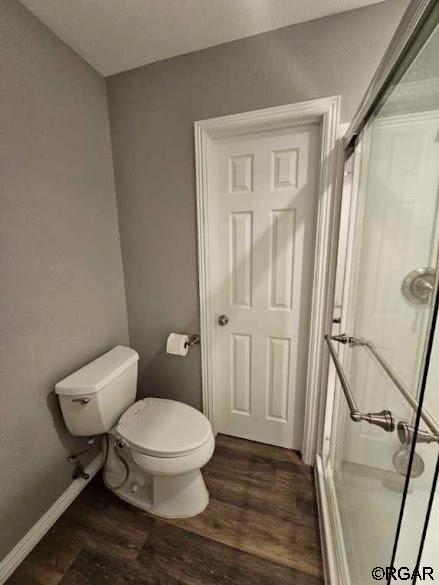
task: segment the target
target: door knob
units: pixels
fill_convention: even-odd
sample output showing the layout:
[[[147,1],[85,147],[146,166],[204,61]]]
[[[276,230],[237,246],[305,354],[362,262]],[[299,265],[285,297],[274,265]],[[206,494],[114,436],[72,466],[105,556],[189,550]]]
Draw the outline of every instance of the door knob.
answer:
[[[218,317],[218,325],[223,326],[227,325],[229,321],[229,320],[228,316],[223,314]]]

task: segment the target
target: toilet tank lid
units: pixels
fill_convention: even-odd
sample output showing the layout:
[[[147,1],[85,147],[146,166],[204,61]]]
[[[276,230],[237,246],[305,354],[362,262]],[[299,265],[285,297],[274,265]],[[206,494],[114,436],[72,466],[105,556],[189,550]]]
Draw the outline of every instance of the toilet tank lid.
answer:
[[[55,385],[55,391],[57,394],[68,395],[96,393],[126,370],[129,367],[138,361],[139,357],[137,352],[129,347],[121,346],[116,346],[111,350],[86,365],[62,380]]]

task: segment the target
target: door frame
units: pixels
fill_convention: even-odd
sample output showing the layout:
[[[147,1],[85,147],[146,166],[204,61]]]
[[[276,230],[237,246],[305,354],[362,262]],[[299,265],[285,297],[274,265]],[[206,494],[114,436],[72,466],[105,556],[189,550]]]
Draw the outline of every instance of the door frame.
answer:
[[[315,458],[322,403],[326,380],[321,374],[327,367],[328,357],[323,344],[323,336],[332,317],[332,298],[329,271],[331,252],[337,244],[332,224],[336,195],[336,181],[338,136],[341,96],[333,96],[194,122],[196,178],[200,310],[203,412],[210,421],[215,432],[215,382],[213,374],[213,305],[212,292],[215,288],[210,267],[211,263],[212,236],[209,223],[210,209],[208,181],[209,163],[213,143],[216,139],[234,137],[251,133],[286,129],[309,123],[319,123],[321,132],[314,268],[311,307],[309,350],[308,358],[302,455],[304,462],[313,465]]]

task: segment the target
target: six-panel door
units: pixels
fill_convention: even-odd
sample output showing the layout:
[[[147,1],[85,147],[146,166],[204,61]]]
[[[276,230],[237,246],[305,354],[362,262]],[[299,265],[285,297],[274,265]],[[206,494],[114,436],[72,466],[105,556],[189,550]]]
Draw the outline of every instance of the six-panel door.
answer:
[[[315,238],[317,177],[319,150],[319,125],[307,125],[277,132],[264,133],[217,141],[213,147],[209,189],[212,196],[210,222],[213,235],[212,247],[215,321],[214,326],[214,367],[216,428],[219,432],[291,448],[300,448],[303,422]],[[223,313],[229,318],[227,325],[222,326],[216,321]]]

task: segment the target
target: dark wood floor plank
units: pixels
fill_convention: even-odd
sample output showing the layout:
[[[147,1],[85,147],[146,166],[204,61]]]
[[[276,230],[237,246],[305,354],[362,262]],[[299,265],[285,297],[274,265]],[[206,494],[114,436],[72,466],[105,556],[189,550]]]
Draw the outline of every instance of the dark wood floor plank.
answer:
[[[43,580],[39,580],[35,572],[34,564],[28,563],[26,559],[7,581],[7,585],[43,585],[47,582],[50,583],[50,581]],[[59,583],[62,578],[62,574],[58,582]]]
[[[204,585],[217,584],[256,585],[268,583],[275,585],[323,585],[323,578],[313,473],[312,469],[302,463],[296,452],[225,436],[218,436],[214,456],[203,472],[210,494],[210,503],[205,512],[194,518],[174,520],[158,519],[124,502],[104,486],[100,477],[93,480],[31,553],[8,581],[8,585],[70,585],[143,583],[154,585]]]
[[[302,525],[296,525],[260,511],[242,508],[216,500],[211,500],[209,506],[203,514],[192,518],[184,519],[165,519],[166,522],[246,552],[277,563],[292,567],[309,574],[317,576],[322,576],[319,536],[317,529],[313,529]]]
[[[140,516],[134,512],[132,506],[124,508],[119,506],[118,498],[113,495],[113,503],[102,510],[94,511],[92,505],[85,505],[73,506],[68,510],[63,519],[70,532],[71,536],[82,541],[83,546],[98,553],[102,549],[111,550],[113,555],[119,557],[136,558],[147,538],[154,521],[152,517],[144,513]]]
[[[230,457],[226,457],[216,454],[214,460],[204,469],[204,476],[210,492],[211,498],[246,508],[258,510],[264,509],[266,512],[295,523],[311,526],[316,526],[317,520],[317,510],[315,506],[315,493],[313,476],[307,471],[302,473],[303,463],[299,466],[292,465],[293,469],[287,476],[284,472],[279,475],[277,467],[267,466],[265,458],[259,461],[252,455],[250,459],[230,462]]]
[[[90,551],[84,550],[79,555],[61,582],[61,585],[138,585],[142,584],[149,585],[178,585],[179,582],[171,578],[167,574],[157,575],[153,567],[141,565],[134,560],[115,559],[104,552],[98,554]]]
[[[216,448],[221,449],[228,449],[232,451],[235,457],[239,458],[248,455],[254,455],[258,457],[263,457],[277,461],[283,461],[291,463],[296,463],[303,465],[299,454],[295,451],[289,449],[285,449],[253,441],[244,440],[226,435],[218,435],[216,438]]]
[[[142,552],[139,556],[138,562],[151,570],[158,575],[168,575],[170,580],[175,580],[186,585],[265,585],[270,582],[279,585],[322,585],[321,579],[300,572],[294,569],[268,561],[177,527],[158,521]]]

